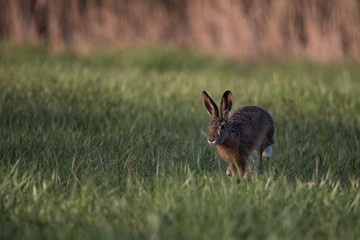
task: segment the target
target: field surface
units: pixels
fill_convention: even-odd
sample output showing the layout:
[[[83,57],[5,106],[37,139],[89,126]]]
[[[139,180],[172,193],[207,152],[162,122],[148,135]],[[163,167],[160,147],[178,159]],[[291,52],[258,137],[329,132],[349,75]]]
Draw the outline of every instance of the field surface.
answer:
[[[332,65],[313,65],[305,62],[244,64],[167,49],[153,49],[94,54],[90,56],[75,56],[71,54],[54,55],[36,47],[23,49],[0,45],[0,239],[360,239],[360,67],[352,64]],[[206,90],[217,103],[226,89],[233,90],[233,108],[245,105],[261,105],[273,115],[276,131],[273,157],[264,161],[264,175],[257,177],[254,157],[250,160],[248,166],[251,177],[238,183],[225,175],[226,164],[219,159],[214,148],[208,145],[206,139],[207,124],[210,119],[201,100],[201,91]]]

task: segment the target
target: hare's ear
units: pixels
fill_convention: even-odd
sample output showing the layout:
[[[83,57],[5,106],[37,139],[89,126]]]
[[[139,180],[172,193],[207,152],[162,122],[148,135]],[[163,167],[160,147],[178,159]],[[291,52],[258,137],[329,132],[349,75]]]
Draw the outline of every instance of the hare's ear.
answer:
[[[220,115],[223,119],[228,120],[228,116],[230,111],[231,111],[232,105],[232,95],[231,91],[227,90],[223,95],[221,102],[220,111]]]
[[[202,94],[202,98],[205,106],[209,114],[213,117],[219,117],[219,112],[218,108],[215,103],[205,91],[203,91]]]

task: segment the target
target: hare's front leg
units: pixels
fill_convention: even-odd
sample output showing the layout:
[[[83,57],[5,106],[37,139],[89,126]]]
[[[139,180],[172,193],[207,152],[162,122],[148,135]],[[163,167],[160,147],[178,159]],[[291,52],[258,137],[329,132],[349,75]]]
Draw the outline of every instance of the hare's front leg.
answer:
[[[230,163],[227,168],[226,171],[226,175],[230,177],[234,175],[234,164]]]
[[[226,170],[226,175],[229,176],[237,176],[239,171],[240,171],[242,176],[244,176],[246,172],[246,161],[237,161],[237,163],[229,163],[229,164]]]

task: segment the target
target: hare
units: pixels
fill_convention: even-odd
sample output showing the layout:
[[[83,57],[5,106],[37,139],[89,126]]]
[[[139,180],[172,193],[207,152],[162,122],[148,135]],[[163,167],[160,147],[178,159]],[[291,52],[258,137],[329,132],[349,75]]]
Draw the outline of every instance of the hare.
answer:
[[[226,91],[223,95],[220,107],[220,114],[216,104],[205,91],[202,91],[202,98],[205,106],[212,119],[208,126],[208,133],[207,140],[209,144],[216,146],[219,156],[229,164],[226,171],[227,176],[236,176],[240,169],[243,177],[246,172],[246,163],[252,151],[256,150],[258,154],[257,170],[260,175],[263,171],[262,156],[270,157],[272,150],[274,127],[271,115],[265,110],[257,106],[244,106],[235,111],[229,119],[229,113],[232,107],[232,95],[231,91]]]

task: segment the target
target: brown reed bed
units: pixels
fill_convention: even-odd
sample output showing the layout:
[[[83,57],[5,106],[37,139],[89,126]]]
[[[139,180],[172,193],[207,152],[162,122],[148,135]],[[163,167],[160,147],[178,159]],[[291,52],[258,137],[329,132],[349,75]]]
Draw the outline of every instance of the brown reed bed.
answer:
[[[80,52],[87,52],[95,49],[124,48],[142,46],[158,46],[167,45],[192,49],[203,52],[218,54],[233,58],[245,60],[304,58],[319,62],[360,61],[360,2],[352,0],[228,0],[221,1],[211,0],[90,0],[0,0],[0,39],[20,44],[35,43],[45,44],[57,52],[68,49]]]

